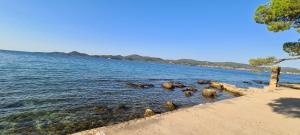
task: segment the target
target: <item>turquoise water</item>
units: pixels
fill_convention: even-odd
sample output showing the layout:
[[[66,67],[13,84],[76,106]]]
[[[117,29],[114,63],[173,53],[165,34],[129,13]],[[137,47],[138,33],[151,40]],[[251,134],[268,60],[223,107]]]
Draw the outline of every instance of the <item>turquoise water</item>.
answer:
[[[180,107],[190,106],[201,103],[212,102],[224,99],[233,98],[232,94],[224,92],[218,92],[217,99],[211,99],[203,98],[198,90],[192,97],[185,97],[181,90],[168,91],[161,88],[160,83],[167,81],[179,81],[185,84],[196,87],[200,90],[207,85],[199,85],[195,82],[199,79],[215,80],[235,84],[242,87],[262,87],[263,85],[254,83],[248,84],[243,83],[243,81],[261,80],[268,81],[269,77],[269,73],[254,73],[246,71],[230,70],[187,66],[181,65],[161,64],[145,62],[127,61],[111,60],[91,57],[71,56],[59,54],[33,53],[5,51],[0,51],[0,134],[66,134],[111,124],[142,117],[144,109],[151,108],[155,111],[160,112],[166,112],[163,103],[169,100],[171,100]],[[154,84],[155,88],[143,89],[135,89],[127,86],[127,82],[144,82]],[[281,81],[286,82],[300,82],[300,76],[292,75],[282,75]]]

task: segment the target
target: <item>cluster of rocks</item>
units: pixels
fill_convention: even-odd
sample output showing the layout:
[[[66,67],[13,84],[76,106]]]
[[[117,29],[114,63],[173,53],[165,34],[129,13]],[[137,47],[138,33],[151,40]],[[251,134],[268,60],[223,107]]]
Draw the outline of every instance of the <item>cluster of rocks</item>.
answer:
[[[175,88],[179,88],[183,91],[185,96],[188,97],[192,96],[197,90],[198,92],[197,88],[196,88],[192,86],[187,86],[180,82],[175,82],[169,81],[171,82],[165,82],[161,84],[162,88],[166,89],[167,90],[174,90]],[[209,86],[210,87],[206,88],[202,91],[202,95],[205,97],[209,97],[212,98],[216,96],[216,90],[210,88],[214,88],[222,90],[223,88],[223,86],[213,81],[209,80],[198,80],[197,83],[200,84],[208,84]],[[136,82],[137,83],[130,82],[126,84],[134,88],[150,88],[155,86],[152,84]]]
[[[181,90],[183,91],[185,96],[188,97],[192,96],[194,92],[195,93],[197,91],[198,91],[195,87],[189,86],[191,87],[187,87]]]
[[[161,85],[164,89],[171,90],[175,89],[176,88],[185,88],[186,87],[183,83],[179,82],[166,82]]]
[[[177,107],[172,101],[167,101],[164,105],[164,106],[168,111],[172,111],[178,108]],[[156,114],[154,111],[148,108],[149,109],[146,109],[144,113],[144,117],[150,117]]]
[[[197,83],[203,85],[209,85],[203,89],[201,94],[202,94],[203,97],[210,98],[215,98],[217,95],[217,90],[221,91],[224,90],[231,92],[238,95],[244,95],[243,90],[240,88],[238,88],[233,85],[231,85],[210,80],[198,80]],[[192,96],[194,93],[198,91],[197,88],[196,88],[192,86],[187,86],[180,82],[176,82],[168,81],[170,82],[165,82],[161,84],[161,87],[167,90],[174,90],[175,88],[179,88],[183,91],[185,96],[188,97]],[[128,83],[129,86],[137,88],[147,88],[154,87],[154,85],[153,84],[139,83]],[[171,101],[167,101],[164,105],[164,106],[168,111],[172,111],[176,109],[178,107]],[[156,114],[154,111],[149,108],[147,109],[146,109],[144,113],[144,117],[148,117],[152,116]],[[249,82],[245,82],[243,83],[247,83]]]
[[[180,82],[166,82],[161,85],[164,89],[168,90],[172,90],[176,88],[181,88],[184,93],[185,96],[188,97],[192,96],[193,93],[197,91],[197,90],[196,88],[191,86],[187,86]]]

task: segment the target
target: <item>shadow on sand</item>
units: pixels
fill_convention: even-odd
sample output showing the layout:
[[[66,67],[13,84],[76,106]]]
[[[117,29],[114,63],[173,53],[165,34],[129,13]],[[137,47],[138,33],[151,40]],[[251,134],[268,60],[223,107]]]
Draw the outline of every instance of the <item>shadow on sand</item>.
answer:
[[[272,107],[274,112],[285,115],[289,117],[291,117],[300,118],[300,98],[281,98],[274,100],[274,102],[272,103],[267,104]]]

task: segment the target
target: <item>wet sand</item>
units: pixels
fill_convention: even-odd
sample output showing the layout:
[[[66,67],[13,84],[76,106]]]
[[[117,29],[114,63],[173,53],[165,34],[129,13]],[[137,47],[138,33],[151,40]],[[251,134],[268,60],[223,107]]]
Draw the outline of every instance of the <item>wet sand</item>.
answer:
[[[193,106],[193,107],[179,109],[175,111],[153,116],[152,117],[133,120],[119,124],[105,127],[98,128],[77,133],[73,135],[202,135],[216,135],[220,134],[225,135],[300,135],[300,90],[284,87],[280,87],[273,91],[270,91],[266,89],[248,91],[247,95],[235,98],[207,104]]]

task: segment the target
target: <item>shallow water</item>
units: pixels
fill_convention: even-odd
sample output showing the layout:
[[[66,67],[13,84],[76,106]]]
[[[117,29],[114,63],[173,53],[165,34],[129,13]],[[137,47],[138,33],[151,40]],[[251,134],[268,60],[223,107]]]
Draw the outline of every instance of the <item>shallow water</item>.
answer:
[[[261,87],[264,85],[253,83],[249,84],[241,83],[244,81],[259,80],[268,81],[269,77],[269,73],[254,73],[246,71],[230,70],[187,66],[181,65],[161,64],[145,62],[127,61],[110,60],[98,58],[39,53],[15,52],[0,51],[0,134],[65,134],[116,123],[136,118],[142,117],[144,109],[151,108],[155,111],[160,112],[166,112],[163,103],[170,100],[180,107],[185,107],[201,103],[212,102],[224,99],[233,98],[232,94],[219,91],[216,99],[208,99],[201,96],[200,91],[196,92],[190,97],[185,97],[183,92],[179,88],[172,91],[163,90],[160,86],[161,83],[167,81],[179,81],[187,85],[195,86],[200,90],[207,85],[199,85],[195,82],[199,79],[209,79],[235,84],[241,87]],[[127,86],[126,82],[144,82],[154,84],[155,88],[143,89],[137,89]],[[282,75],[281,81],[286,82],[300,82],[300,76],[292,75]]]

